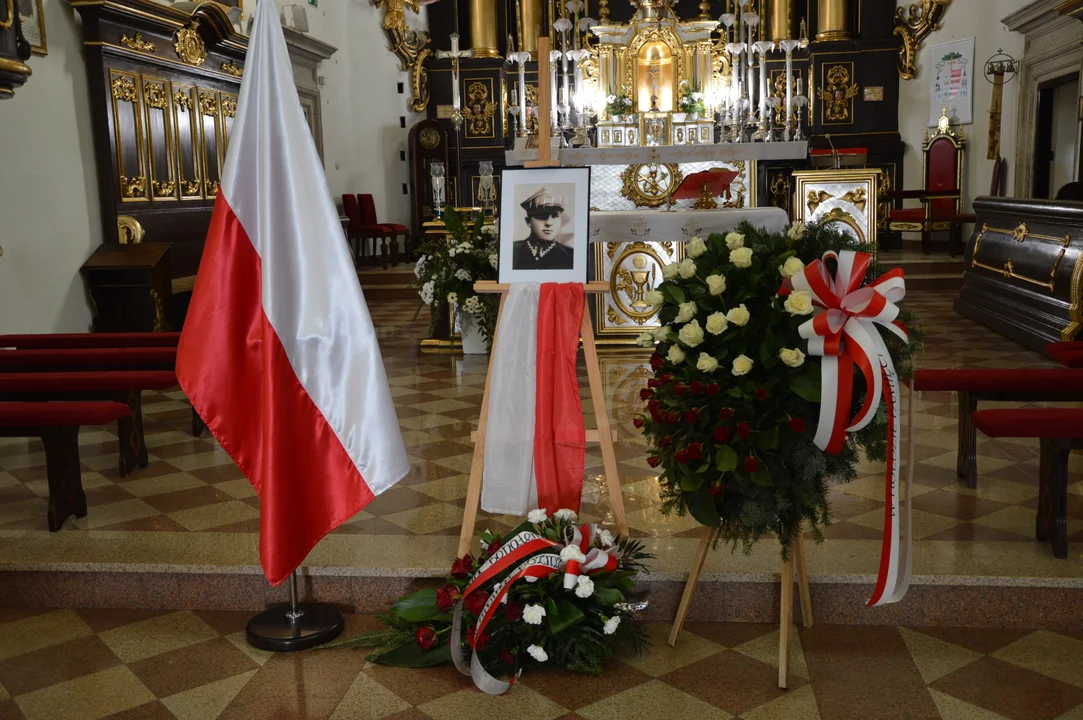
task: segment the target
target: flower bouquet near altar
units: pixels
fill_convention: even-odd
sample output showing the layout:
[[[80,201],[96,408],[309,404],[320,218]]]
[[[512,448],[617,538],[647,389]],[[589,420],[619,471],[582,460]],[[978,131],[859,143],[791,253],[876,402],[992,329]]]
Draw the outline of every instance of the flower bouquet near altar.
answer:
[[[605,110],[609,117],[615,119],[632,112],[633,108],[633,103],[629,91],[627,87],[622,87],[618,93],[607,96]]]
[[[735,232],[690,240],[685,260],[663,267],[664,282],[646,298],[658,307],[662,327],[639,337],[641,346],[658,346],[650,361],[654,374],[640,394],[647,407],[634,421],[649,440],[648,464],[659,469],[663,512],[689,513],[701,524],[719,529],[719,538],[749,551],[753,543],[770,533],[778,537],[784,556],[804,524],[818,541],[829,520],[828,485],[854,479],[860,454],[875,462],[897,457],[897,407],[891,407],[899,380],[911,375],[910,357],[919,339],[914,323],[892,303],[904,292],[900,270],[884,275],[855,239],[824,227],[795,223],[786,233],[771,233],[745,223]]]
[[[455,309],[461,327],[468,328],[474,323],[487,343],[491,345],[496,322],[496,305],[491,297],[480,295],[474,291],[474,283],[479,280],[496,280],[497,274],[499,245],[496,225],[485,225],[482,213],[473,224],[466,224],[452,206],[447,206],[443,217],[449,236],[436,236],[423,242],[418,249],[420,254],[415,265],[415,279],[411,284],[418,288],[422,302],[430,307],[431,316],[430,331],[434,333],[442,317],[447,317],[449,310]]]
[[[443,587],[417,591],[396,599],[390,612],[378,616],[389,627],[332,643],[326,647],[349,645],[375,649],[367,658],[371,662],[398,667],[425,667],[451,661],[486,692],[503,693],[525,669],[554,665],[576,672],[598,674],[619,645],[640,653],[648,644],[634,614],[635,604],[628,601],[647,555],[639,542],[615,536],[593,524],[576,525],[576,512],[561,509],[550,517],[542,510],[533,510],[522,524],[502,536],[487,531],[481,535],[482,553],[477,559],[469,555],[456,559]]]
[[[680,87],[680,96],[679,105],[680,111],[692,116],[702,116],[706,114],[705,95],[701,92],[695,91],[687,81],[682,81]]]

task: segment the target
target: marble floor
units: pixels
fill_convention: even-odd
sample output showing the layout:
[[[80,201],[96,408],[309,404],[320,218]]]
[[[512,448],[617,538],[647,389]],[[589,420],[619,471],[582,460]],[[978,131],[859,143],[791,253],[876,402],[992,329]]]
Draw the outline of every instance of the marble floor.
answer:
[[[450,665],[424,669],[392,669],[365,662],[365,651],[343,648],[274,655],[248,647],[242,632],[249,613],[92,610],[25,611],[0,608],[0,720],[162,720],[261,719],[400,720],[625,720],[675,720],[679,718],[770,720],[1071,720],[1083,717],[1083,635],[1021,630],[830,626],[802,627],[792,641],[790,687],[784,691],[777,688],[777,625],[689,623],[675,649],[666,645],[667,624],[647,625],[653,643],[649,655],[615,657],[598,678],[554,670],[529,672],[505,697],[484,696]],[[379,627],[372,616],[347,616],[347,635]]]
[[[145,394],[144,411],[151,465],[119,478],[114,427],[85,428],[79,440],[90,513],[53,534],[45,530],[47,491],[44,455],[38,441],[0,440],[0,570],[98,569],[257,572],[258,500],[247,481],[212,438],[193,439],[189,431],[190,409],[181,391]],[[411,302],[386,302],[371,306],[412,467],[410,475],[319,544],[305,563],[312,570],[351,574],[443,575],[453,558],[462,515],[472,448],[469,435],[475,426],[485,378],[486,358],[421,352],[417,344],[427,327]],[[957,402],[950,393],[927,393],[915,400],[915,582],[1009,582],[1083,587],[1083,456],[1072,456],[1069,507],[1069,559],[1053,560],[1049,547],[1033,539],[1038,457],[1036,442],[978,439],[979,490],[968,490],[955,475]],[[619,435],[616,448],[624,500],[632,532],[657,555],[651,570],[660,579],[682,580],[702,530],[692,519],[659,514],[656,477],[646,462],[645,446],[631,423],[648,370],[644,351],[626,348],[602,358],[609,413]],[[883,516],[882,466],[865,464],[857,481],[835,488],[831,496],[835,524],[826,530],[826,542],[809,547],[812,582],[873,578],[877,567]],[[914,293],[906,303],[921,315],[927,346],[918,363],[925,367],[1023,367],[1049,364],[1047,360],[953,313],[947,297]],[[714,552],[707,563],[705,578],[777,578],[777,545],[768,539],[750,554]],[[589,521],[610,518],[600,455],[588,447],[583,513]],[[514,519],[482,513],[478,528],[507,529]],[[588,428],[594,423],[584,369],[580,368]]]

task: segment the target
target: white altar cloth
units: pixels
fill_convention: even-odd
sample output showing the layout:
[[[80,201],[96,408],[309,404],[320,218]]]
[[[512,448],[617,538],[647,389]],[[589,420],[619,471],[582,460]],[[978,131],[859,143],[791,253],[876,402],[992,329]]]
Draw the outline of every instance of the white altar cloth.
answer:
[[[613,148],[569,148],[553,151],[554,160],[565,166],[596,165],[624,165],[662,162],[671,163],[712,162],[738,162],[750,160],[769,160],[802,159],[807,157],[808,145],[806,141],[764,143],[711,143],[686,145]],[[537,160],[538,149],[506,150],[506,165],[511,166],[522,166],[526,160]]]
[[[784,232],[790,225],[788,215],[781,209],[772,207],[702,210],[681,210],[670,212],[658,210],[591,212],[589,218],[591,242],[672,241],[686,241],[695,236],[705,237],[712,233],[727,233],[746,220],[755,227],[763,227],[772,232]]]

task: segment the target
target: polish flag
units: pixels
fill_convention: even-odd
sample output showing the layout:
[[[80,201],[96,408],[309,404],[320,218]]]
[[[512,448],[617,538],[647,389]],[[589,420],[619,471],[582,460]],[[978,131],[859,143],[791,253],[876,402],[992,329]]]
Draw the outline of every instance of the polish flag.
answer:
[[[298,567],[318,541],[407,474],[409,466],[376,336],[317,152],[302,112],[284,37],[272,2],[263,1],[257,8],[229,150],[190,306],[178,346],[177,373],[182,388],[215,437],[252,483],[260,498],[260,560],[268,581],[277,585]]]

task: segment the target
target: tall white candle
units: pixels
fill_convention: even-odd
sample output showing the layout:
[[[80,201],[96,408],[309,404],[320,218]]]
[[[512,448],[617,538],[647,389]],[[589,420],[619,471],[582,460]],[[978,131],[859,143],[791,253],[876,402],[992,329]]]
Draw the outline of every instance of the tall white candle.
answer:
[[[760,71],[759,104],[760,122],[767,123],[767,98],[768,94],[767,87],[767,70],[766,55],[769,45],[763,41],[759,41]]]
[[[524,122],[526,119],[527,107],[526,103],[527,93],[525,79],[525,60],[521,57],[519,57],[518,61],[519,69],[519,104]]]
[[[550,81],[550,111],[551,125],[554,129],[558,127],[557,96],[557,74],[555,62],[550,62],[550,72],[551,76]],[[551,55],[555,55],[560,51],[553,51]]]
[[[786,53],[785,83],[786,83],[785,106],[787,128],[785,134],[787,141],[789,138],[789,126],[792,122],[793,118],[793,74],[792,49],[788,41],[784,41]]]
[[[748,57],[746,88],[750,110],[755,100],[755,87],[753,43],[754,43],[753,30],[753,25],[747,21],[745,25],[748,31],[748,39],[746,45],[747,59]],[[742,19],[746,17],[750,19],[751,15],[746,13]]]

